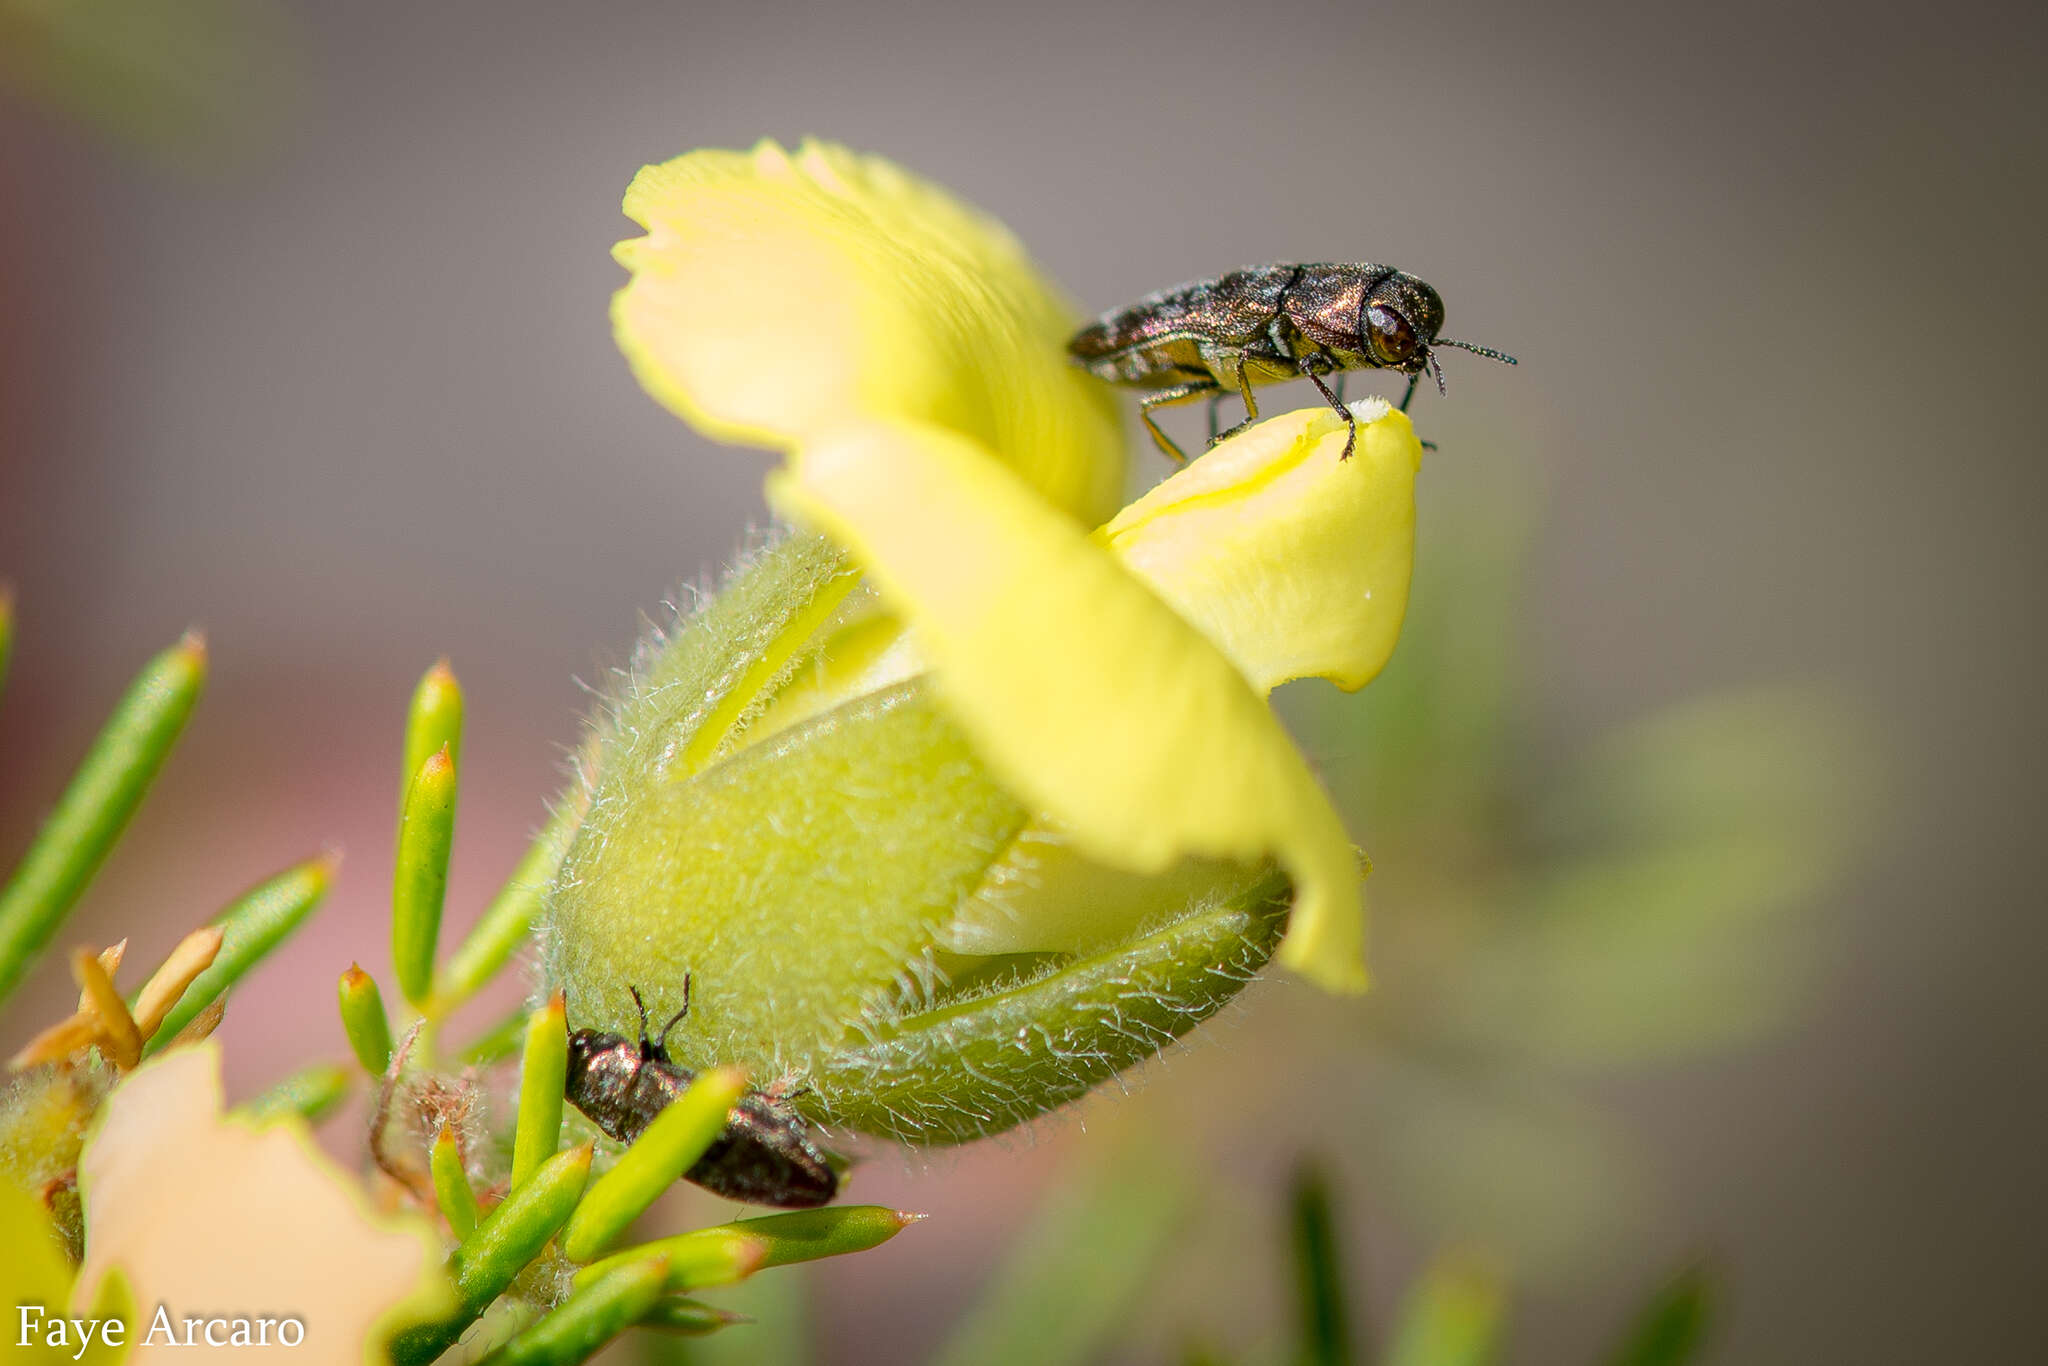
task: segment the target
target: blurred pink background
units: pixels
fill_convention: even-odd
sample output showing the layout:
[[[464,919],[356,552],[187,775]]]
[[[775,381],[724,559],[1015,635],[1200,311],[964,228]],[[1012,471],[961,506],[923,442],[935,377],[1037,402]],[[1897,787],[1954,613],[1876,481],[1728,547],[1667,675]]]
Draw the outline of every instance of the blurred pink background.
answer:
[[[712,449],[640,393],[608,338],[618,197],[637,166],[693,147],[817,133],[888,154],[1003,217],[1090,313],[1177,281],[1272,259],[1381,259],[1441,289],[1451,334],[1516,352],[1518,370],[1448,354],[1449,399],[1423,394],[1425,557],[1431,508],[1503,485],[1541,504],[1520,639],[1520,701],[1560,748],[1693,691],[1785,679],[1830,682],[1867,705],[1886,735],[1892,816],[1829,910],[1831,962],[1796,1028],[1763,1046],[1610,1084],[1658,1189],[1631,1248],[1525,1290],[1511,1361],[1584,1360],[1662,1265],[1708,1245],[1730,1270],[1729,1314],[1712,1361],[2014,1360],[2036,1330],[2043,1225],[2038,818],[2042,443],[2031,411],[2044,313],[2042,19],[2030,8],[1400,6],[683,6],[391,5],[293,9],[237,119],[258,135],[229,154],[151,154],[29,97],[0,95],[0,574],[18,587],[16,656],[0,705],[0,864],[11,865],[133,669],[192,622],[209,633],[213,682],[178,753],[62,942],[128,937],[144,963],[248,884],[335,841],[348,856],[330,904],[233,999],[224,1031],[237,1098],[311,1053],[341,1050],[331,984],[351,958],[390,981],[384,919],[403,705],[420,670],[446,653],[466,685],[470,710],[448,929],[464,929],[540,819],[586,697],[675,585],[710,572],[762,517],[763,455]],[[859,1195],[934,1215],[889,1249],[816,1274],[827,1360],[914,1359],[940,1338],[1050,1174],[1092,1127],[1066,1118],[1028,1139],[863,1169]],[[1355,1273],[1376,1304],[1390,1297],[1421,1249],[1359,1200]],[[1186,1087],[1242,1063],[1277,984],[1152,1089]],[[73,990],[54,956],[0,1020],[14,1039],[58,1013]],[[1246,1182],[1269,1181],[1291,1154],[1248,1154]],[[802,385],[808,339],[795,335],[781,368]]]

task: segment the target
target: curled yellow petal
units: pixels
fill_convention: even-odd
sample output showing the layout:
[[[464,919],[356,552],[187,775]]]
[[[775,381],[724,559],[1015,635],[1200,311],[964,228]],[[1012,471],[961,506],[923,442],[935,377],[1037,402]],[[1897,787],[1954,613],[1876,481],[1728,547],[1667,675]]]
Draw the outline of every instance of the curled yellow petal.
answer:
[[[633,277],[613,300],[614,332],[638,379],[652,395],[713,438],[786,450],[844,422],[874,419],[928,423],[967,436],[1005,461],[1046,499],[1089,526],[1111,513],[1121,493],[1125,454],[1113,395],[1067,362],[1063,345],[1078,319],[1004,227],[888,161],[827,143],[805,142],[793,154],[766,140],[750,152],[698,151],[640,171],[625,194],[624,211],[648,231],[614,249]]]
[[[1107,553],[967,439],[933,426],[896,423],[844,429],[804,449],[789,471],[770,479],[770,499],[849,548],[915,634],[950,710],[1006,786],[1053,818],[1084,854],[1115,867],[1155,873],[1188,855],[1251,861],[1270,856],[1287,872],[1297,893],[1280,961],[1335,989],[1364,987],[1359,868],[1338,816],[1270,709],[1230,660]],[[1334,462],[1341,436],[1318,446]]]
[[[1415,511],[1413,488],[1422,453],[1407,416],[1377,398],[1355,405],[1360,431],[1350,460],[1333,459],[1328,443],[1346,424],[1327,408],[1305,409],[1271,419],[1216,447],[1129,506],[1097,534],[1118,558],[1221,649],[1256,686],[1267,691],[1289,679],[1318,675],[1352,691],[1372,680],[1392,654],[1405,612],[1413,560]]]

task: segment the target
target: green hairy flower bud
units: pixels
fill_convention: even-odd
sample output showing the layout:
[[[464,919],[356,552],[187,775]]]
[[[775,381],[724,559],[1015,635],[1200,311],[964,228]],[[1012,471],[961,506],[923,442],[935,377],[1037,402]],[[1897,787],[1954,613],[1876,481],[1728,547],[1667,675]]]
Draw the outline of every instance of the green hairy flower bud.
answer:
[[[1191,859],[1152,879],[1091,865],[993,777],[915,666],[879,667],[915,649],[829,542],[793,534],[756,553],[671,631],[650,641],[600,721],[587,766],[588,811],[546,900],[539,936],[546,987],[566,991],[571,1026],[635,1036],[642,1025],[630,988],[640,990],[657,1029],[688,1000],[689,1012],[667,1037],[668,1052],[686,1068],[733,1063],[826,1123],[919,1143],[961,1142],[1032,1119],[1151,1055],[1224,1005],[1270,957],[1285,926],[1288,882],[1269,866]]]

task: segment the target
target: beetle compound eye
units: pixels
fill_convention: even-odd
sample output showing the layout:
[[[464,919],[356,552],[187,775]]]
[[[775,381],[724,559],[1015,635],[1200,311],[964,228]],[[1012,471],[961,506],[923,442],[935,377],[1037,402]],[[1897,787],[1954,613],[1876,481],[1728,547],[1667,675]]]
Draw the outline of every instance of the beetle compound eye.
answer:
[[[1372,305],[1367,314],[1369,341],[1374,354],[1384,365],[1399,366],[1410,360],[1418,350],[1416,334],[1406,319],[1399,313],[1384,305]]]

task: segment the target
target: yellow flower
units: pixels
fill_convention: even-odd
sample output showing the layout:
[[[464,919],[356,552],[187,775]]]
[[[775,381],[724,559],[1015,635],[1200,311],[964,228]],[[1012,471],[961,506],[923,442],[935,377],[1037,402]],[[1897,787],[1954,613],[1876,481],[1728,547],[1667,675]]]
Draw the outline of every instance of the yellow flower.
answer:
[[[648,235],[621,243],[614,254],[634,275],[612,304],[617,337],[636,375],[651,394],[712,437],[781,449],[794,449],[864,415],[926,422],[964,435],[1007,463],[1051,502],[1087,522],[1113,511],[1122,488],[1121,439],[1108,394],[1064,360],[1072,313],[1044,283],[1020,246],[1002,226],[888,162],[827,144],[805,143],[794,156],[765,141],[751,152],[699,151],[641,171],[627,191],[623,209]]]
[[[86,1228],[86,1257],[77,1277],[73,1314],[117,1283],[133,1289],[128,1338],[136,1362],[177,1359],[187,1345],[187,1319],[201,1319],[190,1346],[211,1331],[221,1347],[237,1335],[291,1337],[308,1362],[383,1361],[382,1345],[393,1328],[446,1309],[453,1294],[439,1269],[441,1248],[419,1218],[372,1215],[361,1189],[319,1152],[304,1124],[293,1118],[262,1127],[220,1115],[219,1048],[212,1041],[173,1050],[129,1075],[111,1093],[79,1164]]]
[[[1274,417],[1215,449],[1088,534],[1123,477],[1123,450],[1108,391],[1067,363],[1062,345],[1078,321],[1003,228],[886,161],[813,142],[792,153],[765,142],[750,153],[696,152],[641,172],[626,195],[625,211],[648,230],[616,252],[634,276],[613,302],[619,342],[648,391],[711,436],[779,447],[789,456],[768,487],[776,508],[843,545],[880,592],[886,615],[856,621],[843,662],[828,648],[809,683],[787,689],[739,744],[751,744],[833,703],[926,670],[944,707],[997,777],[1035,813],[1033,825],[1080,873],[1161,875],[1190,861],[1278,862],[1295,894],[1280,962],[1335,990],[1365,986],[1359,862],[1328,799],[1264,700],[1277,683],[1310,675],[1359,688],[1386,663],[1406,607],[1420,448],[1404,414],[1361,403],[1358,454],[1340,463],[1346,424],[1325,408]],[[968,906],[950,932],[991,954],[1071,946],[1092,937],[1085,925],[1054,931],[1019,907],[1047,896],[1044,878],[1004,896],[1001,915]]]

